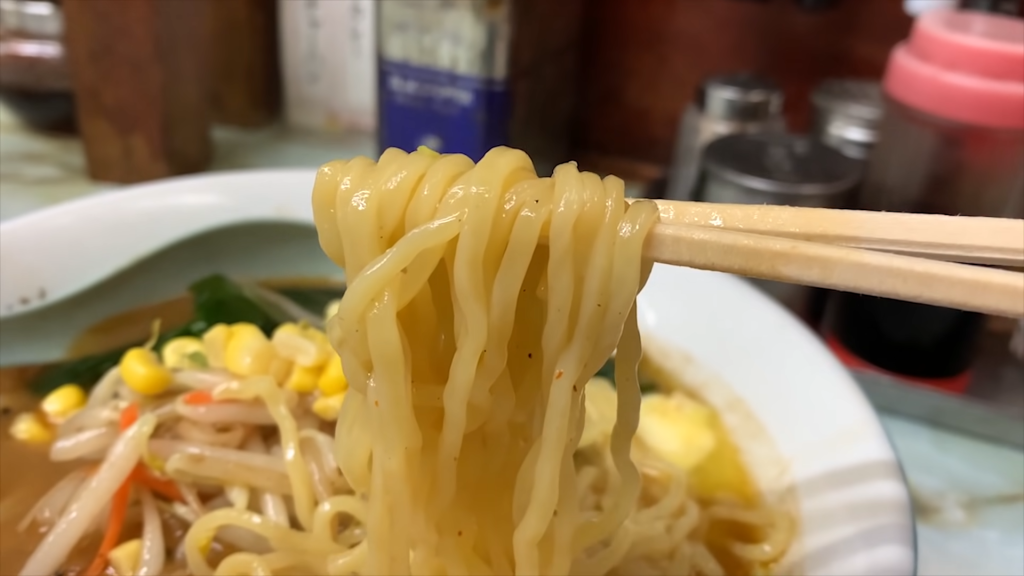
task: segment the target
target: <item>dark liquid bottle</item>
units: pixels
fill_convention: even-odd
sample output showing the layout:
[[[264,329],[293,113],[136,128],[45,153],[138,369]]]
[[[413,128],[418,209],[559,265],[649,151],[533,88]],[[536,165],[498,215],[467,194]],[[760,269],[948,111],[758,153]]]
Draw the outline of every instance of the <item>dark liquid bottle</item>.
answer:
[[[889,99],[879,143],[869,163],[866,181],[860,192],[858,205],[860,209],[1007,217],[1020,217],[1023,196],[1014,184],[1024,178],[1024,165],[1005,157],[1017,136],[1011,131],[1000,131],[958,124],[938,119]],[[835,294],[825,331],[830,345],[848,365],[877,369],[954,392],[962,392],[969,384],[971,363],[984,323],[983,315],[945,308],[850,294]]]
[[[985,322],[982,315],[952,309],[847,293],[835,293],[835,310],[828,335],[830,345],[843,357],[852,356],[874,367],[921,382],[929,383],[951,391],[960,391],[967,385],[976,342]]]
[[[1024,217],[1024,161],[1024,95],[1019,91],[1024,54],[1017,39],[1024,33],[1024,22],[1004,16],[972,11],[929,11],[916,18],[909,38],[893,49],[882,84],[887,103],[876,146],[869,160],[866,181],[858,194],[858,209],[1014,218]],[[985,318],[969,312],[867,297],[840,295],[825,333],[834,350],[849,365],[879,369],[902,376],[907,380],[934,384],[953,392],[963,391],[969,383],[971,366]]]

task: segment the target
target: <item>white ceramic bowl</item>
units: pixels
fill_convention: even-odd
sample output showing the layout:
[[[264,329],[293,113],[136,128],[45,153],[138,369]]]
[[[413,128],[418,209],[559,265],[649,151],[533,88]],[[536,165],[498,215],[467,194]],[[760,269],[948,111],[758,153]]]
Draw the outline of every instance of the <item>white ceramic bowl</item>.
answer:
[[[727,275],[657,265],[639,300],[639,315],[649,350],[669,348],[672,354],[658,354],[724,416],[763,491],[795,497],[800,536],[781,569],[809,575],[913,575],[915,570],[914,526],[909,496],[896,458],[875,413],[853,380],[811,331],[745,281]],[[119,192],[115,196],[96,196],[0,225],[0,238],[6,228],[19,228],[19,258],[9,259],[10,247],[5,247],[0,286],[15,285],[14,274],[55,274],[62,269],[90,270],[89,262],[101,262],[103,245],[147,242],[148,230],[173,228],[175,217],[187,220],[176,224],[200,234],[162,250],[82,292],[38,310],[0,320],[0,364],[51,355],[62,349],[76,332],[118,310],[164,299],[184,291],[189,283],[213,271],[259,278],[338,274],[319,250],[307,211],[274,212],[284,195],[294,207],[296,194],[308,194],[312,171],[261,172],[179,178]],[[249,206],[232,228],[210,231],[188,217],[207,206],[239,206]],[[83,242],[67,225],[108,213],[112,206],[122,206],[103,226],[90,226],[90,239]],[[124,206],[149,206],[158,199],[163,209],[156,212]],[[34,247],[50,246],[42,261]]]

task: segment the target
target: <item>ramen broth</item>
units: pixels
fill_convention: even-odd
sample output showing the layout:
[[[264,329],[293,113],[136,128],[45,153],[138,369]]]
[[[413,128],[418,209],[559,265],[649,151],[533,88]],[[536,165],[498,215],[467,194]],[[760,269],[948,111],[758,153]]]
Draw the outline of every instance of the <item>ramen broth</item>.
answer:
[[[33,523],[22,532],[18,526],[40,498],[68,473],[81,466],[82,462],[56,463],[49,460],[48,446],[28,445],[15,440],[6,432],[13,417],[20,412],[37,409],[40,398],[28,392],[28,385],[39,370],[32,368],[0,368],[0,420],[3,430],[0,440],[0,574],[17,574],[43,535]],[[88,329],[77,339],[69,352],[77,356],[106,351],[137,342],[149,336],[153,319],[160,318],[165,329],[183,325],[189,320],[192,303],[191,296],[182,296],[159,303],[146,306],[113,316]],[[752,504],[760,500],[761,496],[743,461],[739,447],[729,437],[722,419],[716,414],[712,423],[717,442],[710,455],[688,474],[697,500],[730,499]],[[728,574],[753,574],[750,566],[737,563],[725,547],[730,540],[757,542],[761,537],[752,528],[738,523],[720,522],[707,528],[706,539],[709,550],[721,561]],[[641,372],[663,392],[680,391],[701,402],[698,394],[668,371],[645,359],[640,366]],[[187,574],[184,563],[175,563],[172,555],[187,527],[180,519],[164,513],[164,526],[169,559],[165,569],[166,574]],[[62,576],[75,576],[92,558],[103,534],[95,530],[78,545],[65,565]],[[276,281],[268,286],[280,290],[322,289],[338,285],[304,281]],[[122,539],[135,538],[142,531],[139,510],[130,508]],[[215,544],[211,551],[211,560],[227,552]],[[645,490],[657,490],[657,482],[645,483]],[[766,438],[745,438],[744,442],[763,442]],[[753,570],[766,570],[769,566],[759,566]],[[106,574],[115,574],[108,565]]]

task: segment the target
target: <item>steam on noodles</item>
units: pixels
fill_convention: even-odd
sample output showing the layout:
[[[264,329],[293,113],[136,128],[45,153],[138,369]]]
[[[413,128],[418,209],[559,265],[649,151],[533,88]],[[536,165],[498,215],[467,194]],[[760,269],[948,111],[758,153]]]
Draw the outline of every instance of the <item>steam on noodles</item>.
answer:
[[[637,432],[641,413],[679,408],[706,415],[707,409],[678,395],[656,393],[642,398],[636,371],[642,355],[634,302],[652,267],[640,255],[645,236],[658,217],[655,204],[624,201],[622,181],[560,165],[551,177],[538,177],[527,155],[499,147],[475,164],[464,156],[387,150],[377,162],[361,157],[322,166],[313,191],[314,216],[322,248],[348,275],[347,293],[329,314],[326,334],[303,322],[281,324],[268,338],[253,324],[215,325],[198,338],[166,343],[159,358],[144,348],[134,349],[93,390],[81,409],[58,424],[52,458],[101,462],[74,471],[25,519],[46,529],[46,537],[22,569],[22,574],[52,574],[86,534],[103,532],[105,541],[91,566],[136,574],[157,574],[183,560],[190,574],[364,574],[763,574],[786,551],[793,533],[787,516],[756,499],[696,493],[690,477],[713,449],[714,439],[693,432],[694,447],[673,458]],[[615,353],[614,387],[594,373]],[[161,519],[191,524],[182,537],[165,530]]]

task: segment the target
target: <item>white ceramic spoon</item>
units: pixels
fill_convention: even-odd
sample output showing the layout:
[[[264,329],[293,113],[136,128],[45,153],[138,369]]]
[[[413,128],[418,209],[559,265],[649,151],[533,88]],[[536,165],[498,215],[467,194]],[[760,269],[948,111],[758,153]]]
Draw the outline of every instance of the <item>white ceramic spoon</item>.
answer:
[[[312,212],[310,196],[316,171],[308,169],[229,172],[180,177],[127,187],[61,204],[0,224],[0,320],[22,315],[56,304],[95,285],[153,254],[178,242],[211,230],[244,223],[267,222],[312,224]]]

